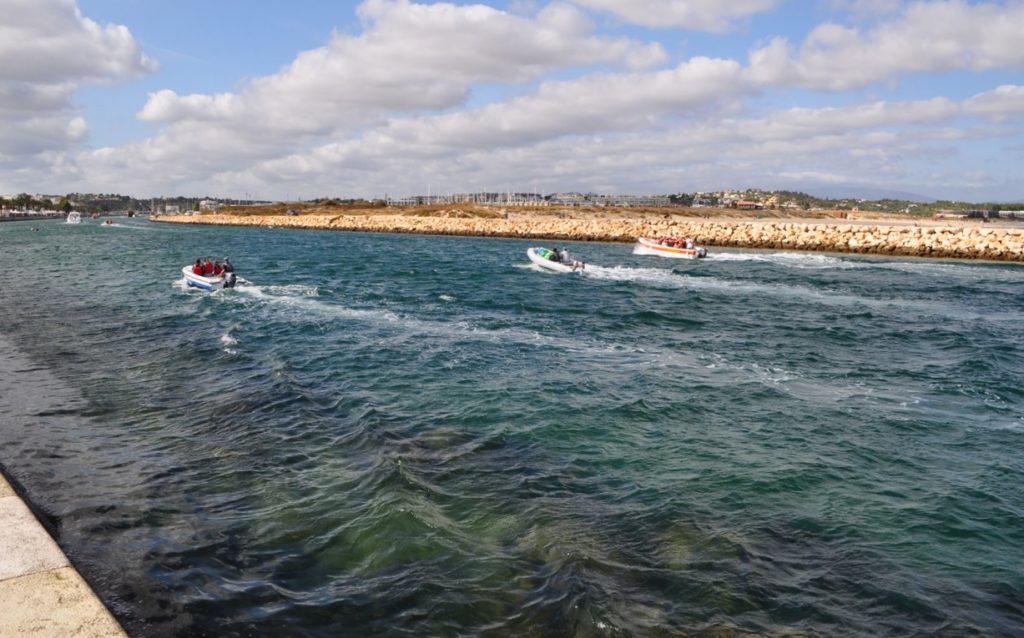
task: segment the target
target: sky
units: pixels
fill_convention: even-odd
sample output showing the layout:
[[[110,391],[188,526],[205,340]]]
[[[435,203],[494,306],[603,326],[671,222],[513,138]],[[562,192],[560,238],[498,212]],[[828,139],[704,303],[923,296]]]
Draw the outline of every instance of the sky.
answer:
[[[395,0],[266,2],[253,0],[0,0],[0,194],[94,192],[148,197],[193,196],[278,200],[490,191],[658,194],[731,189],[799,190],[824,196],[872,198],[901,195],[978,202],[1024,202],[1024,0],[987,1],[811,0],[492,0],[478,2]]]

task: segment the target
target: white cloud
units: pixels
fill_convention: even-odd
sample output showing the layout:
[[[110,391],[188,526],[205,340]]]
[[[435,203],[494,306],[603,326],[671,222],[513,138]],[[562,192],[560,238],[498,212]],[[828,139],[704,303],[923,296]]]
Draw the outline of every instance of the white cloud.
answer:
[[[78,88],[82,83],[113,82],[136,78],[155,70],[156,63],[144,55],[128,30],[119,24],[102,26],[82,16],[73,0],[1,0],[0,7],[3,17],[0,26],[0,166],[25,168],[36,161],[49,166],[61,151],[77,146],[88,136],[88,127],[72,101]]]
[[[179,97],[169,90],[154,94],[139,115],[145,119],[172,122],[191,120],[228,120],[242,117],[265,135],[269,131],[324,133],[350,122],[351,129],[384,113],[447,109],[465,102],[474,82],[526,83],[558,68],[608,64],[640,69],[665,61],[665,54],[660,46],[618,38],[603,38],[593,35],[593,26],[577,11],[566,5],[549,5],[533,21],[482,5],[459,6],[445,3],[425,5],[402,0],[367,0],[358,8],[365,30],[360,36],[335,34],[327,46],[302,53],[283,72],[254,80],[237,95]]]
[[[897,103],[877,102],[848,107],[811,109],[805,108],[795,108],[777,113],[768,118],[752,121],[738,127],[753,140],[784,139],[797,139],[865,129],[882,129],[899,126],[930,125],[948,121],[959,113],[959,106],[946,98],[936,98],[929,100]]]
[[[139,119],[151,121],[200,120],[228,120],[241,114],[238,96],[231,94],[224,94],[215,96],[199,95],[178,96],[174,91],[164,89],[149,95],[149,99],[138,114]]]
[[[1014,85],[1004,85],[998,87],[994,90],[976,95],[965,102],[965,110],[969,113],[991,119],[995,121],[1004,121],[1011,118],[1024,116],[1024,86]]]
[[[482,5],[417,4],[404,0],[367,0],[357,10],[364,29],[359,35],[335,33],[326,46],[302,53],[279,73],[255,79],[236,93],[182,96],[169,89],[153,93],[137,116],[167,125],[160,135],[125,150],[141,162],[174,160],[189,167],[197,178],[212,170],[211,148],[221,166],[231,166],[233,162],[255,162],[281,156],[281,149],[303,148],[315,141],[345,138],[390,119],[447,111],[465,103],[477,83],[524,84],[566,68],[609,66],[640,69],[665,61],[666,55],[660,45],[594,35],[594,25],[578,10],[562,3],[545,7],[531,20]],[[115,170],[105,155],[91,158],[98,180]]]
[[[542,84],[534,94],[474,110],[433,117],[395,120],[380,130],[381,135],[404,147],[423,143],[431,147],[439,145],[457,148],[529,145],[537,141],[571,135],[614,132],[657,126],[663,116],[684,117],[715,103],[730,101],[743,92],[740,66],[734,61],[696,58],[669,70],[642,74],[594,75],[570,81]]]
[[[909,73],[939,73],[963,70],[982,71],[1001,68],[1024,69],[1024,48],[1021,44],[1020,25],[1024,24],[1024,3],[1014,2],[1006,6],[995,4],[970,4],[961,0],[939,2],[915,2],[895,21],[883,24],[866,33],[839,24],[824,24],[813,30],[796,51],[786,38],[776,38],[750,53],[750,79],[763,84],[838,91],[854,89]]]
[[[618,192],[708,188],[726,178],[735,185],[757,183],[774,186],[788,174],[827,169],[886,181],[906,173],[905,156],[921,152],[922,143],[959,114],[959,105],[942,98],[898,103],[877,102],[838,108],[795,108],[758,118],[724,119],[706,112],[697,120],[671,126],[643,127],[628,133],[616,127],[597,134],[564,138],[539,134],[526,141],[511,135],[504,139],[465,140],[474,126],[461,130],[443,116],[402,123],[282,158],[260,162],[249,169],[219,176],[225,184],[301,185],[321,193],[344,193],[368,195],[424,193],[431,180],[436,191],[527,189],[556,190],[572,183],[574,189],[606,191],[611,183]],[[523,102],[524,114],[533,107]],[[486,108],[478,116],[484,120]]]
[[[777,0],[573,0],[577,5],[611,13],[630,23],[653,28],[671,28],[675,27],[714,32],[723,32],[729,30],[736,21],[769,11],[779,4]]]
[[[857,18],[869,18],[894,14],[899,12],[901,8],[905,5],[905,0],[828,0],[827,5],[834,10],[840,11],[848,13]]]
[[[142,76],[156,70],[156,63],[144,54],[126,27],[119,25],[102,26],[82,16],[74,0],[2,0],[3,21],[0,27],[0,82],[55,83],[62,82],[115,81]]]
[[[1024,24],[1024,2],[975,4],[958,1],[915,2],[894,13],[888,0],[838,0],[838,10],[885,20],[863,30],[835,23],[809,31],[797,49],[781,37],[752,50],[748,68],[735,59],[695,57],[668,65],[666,51],[654,41],[601,35],[583,10],[559,1],[534,12],[535,2],[520,2],[517,15],[481,4],[417,3],[407,0],[367,0],[358,8],[359,29],[332,35],[323,47],[299,53],[278,72],[246,81],[231,91],[181,95],[173,85],[150,94],[136,116],[160,128],[153,136],[124,146],[83,152],[72,162],[66,149],[80,147],[89,131],[72,102],[80,83],[133,78],[148,68],[144,57],[121,57],[114,37],[108,51],[120,62],[95,65],[91,74],[49,61],[36,69],[40,82],[0,80],[0,123],[0,149],[0,165],[14,165],[14,154],[27,154],[47,163],[49,175],[74,180],[75,189],[154,194],[364,195],[423,193],[429,183],[442,190],[566,189],[643,192],[738,186],[784,187],[786,180],[872,182],[888,184],[924,174],[914,163],[925,157],[936,171],[965,144],[985,145],[1020,133],[1008,127],[964,128],[964,113],[999,122],[1024,113],[1024,86],[1004,86],[958,103],[936,85],[934,99],[902,100],[894,79],[910,73],[1020,68],[1024,55],[1004,23]],[[574,4],[611,12],[631,22],[721,30],[778,3],[620,2],[581,0]],[[833,91],[877,84],[870,100],[786,90],[795,87]],[[68,9],[79,24],[87,24],[67,1],[47,0],[44,6]],[[857,103],[828,107],[799,106],[807,99]],[[119,29],[83,29],[82,33],[120,33]]]

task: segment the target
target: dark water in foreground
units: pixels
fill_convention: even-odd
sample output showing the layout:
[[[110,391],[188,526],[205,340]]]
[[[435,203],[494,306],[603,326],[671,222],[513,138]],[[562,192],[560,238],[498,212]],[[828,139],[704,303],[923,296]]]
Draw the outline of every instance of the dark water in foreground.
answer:
[[[1024,635],[1024,269],[1020,266],[718,251],[699,264],[636,256],[624,245],[575,245],[592,265],[584,277],[544,274],[527,265],[524,242],[476,239],[179,227],[125,219],[113,228],[45,222],[0,225],[0,308],[0,462],[43,512],[66,551],[134,636],[811,636]],[[228,254],[253,285],[210,295],[180,288],[180,267],[199,256]]]

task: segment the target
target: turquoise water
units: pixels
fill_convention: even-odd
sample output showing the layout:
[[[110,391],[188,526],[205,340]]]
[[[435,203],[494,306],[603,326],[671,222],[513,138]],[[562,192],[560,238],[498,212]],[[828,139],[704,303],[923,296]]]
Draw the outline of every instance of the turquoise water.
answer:
[[[1024,635],[1024,355],[1024,268],[1015,265],[880,259],[772,252],[716,251],[699,263],[635,256],[625,244],[568,244],[589,263],[584,276],[544,274],[528,264],[525,241],[174,226],[127,219],[110,228],[49,222],[1,224],[0,462],[30,498],[77,566],[133,636],[809,636]],[[230,257],[249,285],[212,294],[182,288],[179,269],[199,256]]]

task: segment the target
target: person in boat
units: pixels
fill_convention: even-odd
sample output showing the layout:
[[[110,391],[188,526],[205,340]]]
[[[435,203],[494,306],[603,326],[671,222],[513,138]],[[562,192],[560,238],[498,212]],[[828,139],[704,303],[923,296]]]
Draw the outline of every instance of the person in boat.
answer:
[[[213,264],[208,257],[206,258],[203,264],[203,276],[213,276]]]
[[[198,257],[192,269],[193,273],[201,276],[203,273],[203,266],[201,260]]]
[[[229,259],[226,256],[223,261],[223,273],[234,273],[234,268]]]
[[[573,258],[567,249],[561,248],[556,251],[558,260],[562,265],[571,266],[572,270],[575,271],[584,267],[584,263]]]
[[[214,276],[219,276],[223,273],[223,269],[219,260],[214,262],[214,267],[213,272]]]
[[[560,259],[558,249],[554,250],[549,250],[547,254],[547,259],[553,261],[559,261]]]
[[[694,240],[691,238],[686,238],[685,243],[685,247],[688,249],[693,249],[694,247]]]

